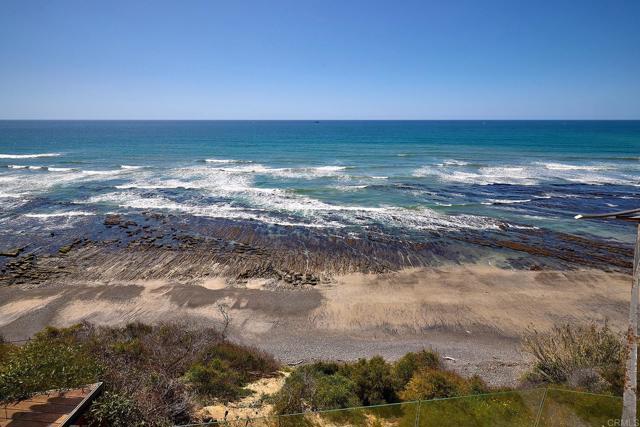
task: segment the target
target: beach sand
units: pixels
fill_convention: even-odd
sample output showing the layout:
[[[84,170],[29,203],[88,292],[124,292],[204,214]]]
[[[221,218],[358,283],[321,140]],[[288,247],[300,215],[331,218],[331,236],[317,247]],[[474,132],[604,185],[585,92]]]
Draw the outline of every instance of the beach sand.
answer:
[[[229,335],[232,339],[267,350],[285,363],[296,364],[320,359],[349,360],[378,354],[393,360],[409,351],[432,347],[445,356],[451,367],[464,374],[479,374],[492,384],[513,385],[528,365],[527,355],[520,349],[520,337],[531,327],[546,330],[559,323],[577,324],[607,320],[614,329],[623,330],[626,319],[630,277],[623,273],[587,269],[560,271],[531,271],[506,269],[484,264],[464,264],[407,269],[395,272],[376,274],[353,273],[340,275],[315,286],[292,286],[273,279],[253,279],[242,282],[220,278],[208,278],[191,282],[179,282],[170,280],[82,281],[52,283],[45,287],[15,286],[0,287],[0,333],[8,340],[25,339],[46,325],[65,326],[84,321],[105,325],[116,325],[134,321],[151,322],[176,321],[195,326],[202,325],[223,327],[223,311],[230,315]]]

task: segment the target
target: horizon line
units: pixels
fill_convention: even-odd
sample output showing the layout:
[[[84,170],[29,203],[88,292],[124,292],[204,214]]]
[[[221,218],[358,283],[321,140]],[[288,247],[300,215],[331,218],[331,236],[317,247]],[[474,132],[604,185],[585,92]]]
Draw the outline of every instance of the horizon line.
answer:
[[[14,121],[117,121],[159,121],[224,122],[240,121],[267,122],[287,121],[290,122],[319,122],[323,121],[327,122],[366,121],[404,121],[408,122],[443,121],[482,121],[486,122],[507,121],[640,121],[640,118],[537,118],[507,118],[509,119],[495,118],[488,119],[480,118],[470,118],[464,119],[460,118],[432,119],[414,119],[400,118],[364,119],[360,118],[338,119],[331,118],[329,119],[307,118],[301,119],[255,119],[248,118],[238,119],[211,119],[157,118],[53,118],[0,118],[1,122]]]

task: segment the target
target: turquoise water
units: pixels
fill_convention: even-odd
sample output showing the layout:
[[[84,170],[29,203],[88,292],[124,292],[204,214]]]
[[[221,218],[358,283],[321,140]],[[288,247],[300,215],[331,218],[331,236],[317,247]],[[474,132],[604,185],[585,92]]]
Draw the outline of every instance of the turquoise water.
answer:
[[[547,228],[589,234],[625,241],[632,241],[630,225],[571,219],[576,213],[625,209],[640,206],[640,121],[522,121],[382,121],[262,122],[154,121],[146,122],[0,121],[0,223],[18,233],[21,229],[71,227],[76,220],[109,212],[152,210],[204,217],[259,221],[274,224],[324,228],[362,228],[373,227],[439,230],[498,227],[503,221],[514,227]]]

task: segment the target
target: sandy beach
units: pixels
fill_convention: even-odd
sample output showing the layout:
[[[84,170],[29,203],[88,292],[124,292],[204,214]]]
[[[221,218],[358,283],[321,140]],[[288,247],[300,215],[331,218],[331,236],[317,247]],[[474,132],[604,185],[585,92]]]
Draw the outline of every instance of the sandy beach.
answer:
[[[217,278],[184,283],[170,280],[150,280],[60,283],[45,287],[13,286],[0,288],[0,333],[8,340],[25,339],[46,325],[65,326],[84,321],[107,325],[116,325],[134,321],[152,322],[175,321],[190,325],[223,325],[223,310],[230,316],[229,335],[235,340],[265,349],[286,363],[295,364],[321,359],[348,360],[379,354],[393,360],[407,352],[425,347],[437,349],[454,369],[467,374],[478,373],[494,384],[514,384],[527,365],[526,355],[520,350],[519,339],[528,328],[547,329],[558,323],[582,323],[607,320],[616,329],[623,328],[626,316],[629,281],[627,274],[584,269],[572,271],[532,271],[510,270],[484,265],[446,265],[438,268],[416,268],[381,274],[354,273],[336,276],[333,280],[314,286],[295,286],[271,279],[251,279],[243,283]]]

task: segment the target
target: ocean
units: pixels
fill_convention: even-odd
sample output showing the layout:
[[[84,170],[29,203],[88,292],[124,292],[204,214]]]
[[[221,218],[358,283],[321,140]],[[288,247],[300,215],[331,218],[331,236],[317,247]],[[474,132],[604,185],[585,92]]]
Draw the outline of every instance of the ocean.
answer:
[[[574,214],[628,209],[640,206],[640,121],[71,121],[0,121],[0,226],[5,234],[33,233],[71,227],[105,213],[166,212],[181,216],[258,222],[280,226],[349,230],[354,233],[374,227],[392,234],[397,230],[431,230],[442,233],[466,229],[489,229],[507,226],[519,229],[546,229],[630,243],[634,238],[632,225],[613,221],[574,221]]]

